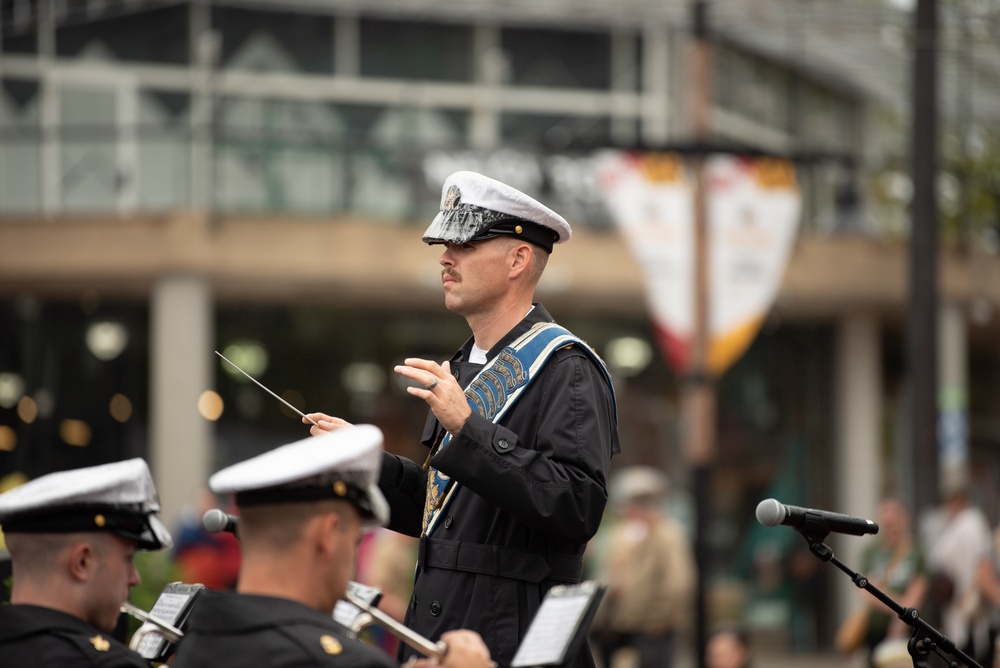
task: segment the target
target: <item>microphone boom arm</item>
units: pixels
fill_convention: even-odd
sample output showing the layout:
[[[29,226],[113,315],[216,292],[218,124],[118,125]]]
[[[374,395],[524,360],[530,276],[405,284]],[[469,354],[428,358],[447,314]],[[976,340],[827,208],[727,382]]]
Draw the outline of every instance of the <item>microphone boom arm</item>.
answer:
[[[959,659],[969,668],[983,668],[979,664],[956,647],[952,641],[920,617],[919,611],[915,608],[905,608],[877,587],[864,575],[851,569],[835,557],[832,549],[822,542],[829,532],[825,525],[807,525],[799,530],[814,555],[822,561],[831,563],[850,577],[855,586],[866,591],[893,611],[901,620],[913,629],[907,647],[915,668],[926,668],[928,655],[933,651],[948,660],[949,655]],[[955,665],[950,660],[949,665]]]

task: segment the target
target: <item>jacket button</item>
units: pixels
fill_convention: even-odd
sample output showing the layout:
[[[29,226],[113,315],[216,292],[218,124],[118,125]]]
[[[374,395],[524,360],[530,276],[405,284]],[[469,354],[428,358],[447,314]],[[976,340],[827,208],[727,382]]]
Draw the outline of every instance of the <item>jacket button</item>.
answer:
[[[451,527],[453,522],[453,516],[449,515],[450,516],[447,516],[445,520],[444,525],[446,529]]]
[[[505,439],[502,439],[498,440],[497,445],[501,450],[505,450],[509,449],[510,445],[508,441]]]
[[[429,608],[431,615],[436,617],[440,614],[441,610],[441,604],[437,601],[432,601]]]

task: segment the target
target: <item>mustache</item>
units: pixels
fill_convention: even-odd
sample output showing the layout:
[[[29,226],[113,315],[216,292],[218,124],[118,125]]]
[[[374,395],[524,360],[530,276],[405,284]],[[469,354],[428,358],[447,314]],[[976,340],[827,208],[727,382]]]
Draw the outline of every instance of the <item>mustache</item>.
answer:
[[[455,271],[449,269],[445,269],[441,272],[442,280],[446,276],[451,276],[454,280],[459,281],[461,280],[459,273]]]

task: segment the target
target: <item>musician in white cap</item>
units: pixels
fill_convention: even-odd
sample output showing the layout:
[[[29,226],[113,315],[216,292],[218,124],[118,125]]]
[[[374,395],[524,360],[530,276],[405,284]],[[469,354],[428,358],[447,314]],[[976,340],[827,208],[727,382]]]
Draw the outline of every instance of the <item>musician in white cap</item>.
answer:
[[[440,210],[423,236],[423,242],[444,246],[439,261],[446,308],[465,317],[473,335],[448,362],[409,358],[394,370],[417,384],[407,390],[428,404],[430,412],[421,440],[430,450],[425,466],[394,455],[384,456],[380,486],[393,508],[389,528],[421,539],[414,589],[405,622],[418,633],[431,638],[462,626],[479,632],[500,665],[508,665],[547,591],[556,584],[580,582],[583,550],[599,526],[607,500],[607,479],[612,455],[620,451],[614,391],[605,365],[587,344],[557,324],[541,304],[534,301],[534,291],[555,245],[569,241],[572,231],[565,218],[523,192],[483,175],[465,171],[452,174],[443,184]],[[345,420],[321,413],[312,413],[314,435],[344,427]],[[593,666],[589,652],[582,652],[574,665]],[[412,655],[412,649],[401,647],[402,659]]]
[[[41,666],[56,668],[66,666],[149,667],[147,662],[111,636],[130,588],[141,581],[132,559],[137,550],[157,550],[170,547],[171,537],[156,515],[161,507],[146,463],[138,458],[116,463],[53,473],[33,480],[0,495],[0,521],[13,564],[11,606],[0,606],[0,663],[4,666]]]
[[[312,438],[289,444],[221,470],[211,477],[208,485],[216,494],[233,494],[239,511],[239,536],[243,550],[236,593],[203,591],[194,607],[186,633],[171,664],[172,668],[298,666],[393,667],[398,664],[384,653],[350,637],[332,615],[336,602],[343,597],[356,565],[357,551],[364,529],[386,524],[390,511],[377,485],[382,449],[382,431],[368,424],[316,439]],[[445,666],[479,668],[490,666],[488,651],[482,641],[467,632],[450,638]]]

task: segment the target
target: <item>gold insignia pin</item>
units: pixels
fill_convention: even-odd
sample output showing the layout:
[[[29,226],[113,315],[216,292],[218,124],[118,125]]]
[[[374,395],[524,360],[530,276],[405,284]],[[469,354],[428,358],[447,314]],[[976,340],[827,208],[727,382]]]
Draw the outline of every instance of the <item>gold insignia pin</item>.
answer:
[[[319,640],[322,648],[327,654],[335,655],[342,652],[342,644],[336,639],[329,635],[322,635]]]
[[[97,514],[94,518],[94,522],[97,527],[104,527],[106,523],[105,517],[101,514]]]
[[[339,480],[333,483],[333,491],[338,497],[342,497],[346,496],[347,492],[347,484],[343,481]]]
[[[516,234],[520,235],[522,233],[523,229],[521,225],[517,225],[515,228],[515,230]]]
[[[105,652],[109,651],[110,647],[110,642],[102,637],[101,635],[97,635],[88,639],[89,641],[95,649],[100,652]]]

